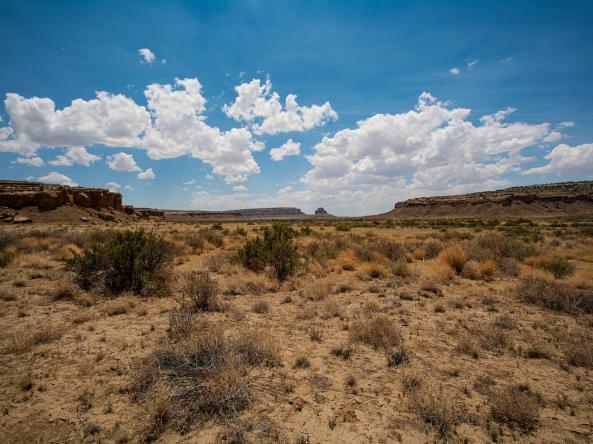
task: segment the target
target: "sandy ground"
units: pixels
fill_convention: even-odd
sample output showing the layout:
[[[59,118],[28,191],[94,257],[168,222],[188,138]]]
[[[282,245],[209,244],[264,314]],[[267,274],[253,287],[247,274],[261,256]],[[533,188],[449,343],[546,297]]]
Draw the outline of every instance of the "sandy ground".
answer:
[[[411,259],[409,277],[389,275],[374,279],[360,278],[364,264],[356,262],[353,270],[344,270],[339,260],[331,260],[282,284],[266,277],[273,291],[244,290],[238,295],[221,295],[226,311],[205,314],[209,320],[222,322],[228,332],[246,326],[265,331],[280,346],[282,366],[251,368],[252,404],[236,418],[217,418],[196,424],[183,436],[167,426],[157,442],[219,442],[228,423],[249,422],[245,438],[250,442],[352,443],[427,442],[446,440],[454,442],[593,442],[593,369],[566,364],[566,337],[576,332],[591,332],[591,316],[577,316],[521,303],[515,290],[519,277],[494,276],[492,280],[472,280],[457,276],[447,279],[436,273],[435,259]],[[11,264],[0,270],[0,333],[2,341],[0,359],[0,442],[139,442],[148,421],[148,405],[134,401],[126,389],[133,381],[138,363],[166,340],[170,311],[179,304],[179,296],[143,298],[131,295],[111,299],[78,291],[73,299],[55,300],[56,287],[71,281],[60,260],[63,250],[56,241],[45,248],[28,247],[31,252],[20,252]],[[386,351],[355,342],[349,360],[334,355],[331,349],[349,345],[351,323],[384,314],[400,329],[410,362],[390,367]],[[536,427],[528,433],[490,417],[491,392],[513,384],[524,384],[541,399]],[[464,405],[464,418],[445,438],[412,407],[404,383],[412,374],[432,396]],[[502,346],[480,347],[478,358],[460,351],[460,331],[469,331],[476,339],[503,315],[513,321]],[[572,280],[593,284],[593,257],[588,256],[592,240],[567,239],[555,247],[547,240],[546,248],[562,250],[578,268]],[[355,228],[349,233],[393,239],[404,244],[423,241],[426,235],[440,235],[435,229]],[[238,265],[225,264],[212,274],[222,291],[258,278]],[[210,245],[203,254],[193,254],[188,247],[176,262],[175,273],[207,269],[209,258],[223,252]],[[177,238],[197,229],[192,224],[145,224]],[[18,339],[46,328],[50,339],[17,349]],[[0,228],[6,234],[35,230],[55,230],[55,225]],[[526,351],[534,344],[546,345],[546,358],[532,359]],[[224,248],[231,253],[243,243],[242,237],[227,235]],[[327,284],[330,291],[314,301],[311,290]],[[253,306],[256,301],[268,302],[268,313],[254,313]],[[335,301],[339,314],[327,318],[328,300]],[[74,225],[61,227],[66,232],[83,232],[91,228]],[[308,358],[309,367],[294,367],[300,357]],[[252,238],[258,225],[242,224]],[[522,263],[522,275],[532,268]],[[327,226],[319,233],[335,232]],[[310,240],[298,237],[300,245]],[[59,332],[51,338],[51,328]]]

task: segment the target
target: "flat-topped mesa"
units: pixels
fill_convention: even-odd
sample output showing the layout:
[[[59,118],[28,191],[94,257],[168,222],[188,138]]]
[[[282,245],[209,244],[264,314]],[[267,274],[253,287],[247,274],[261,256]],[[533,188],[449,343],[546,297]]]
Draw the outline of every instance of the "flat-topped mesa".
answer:
[[[570,203],[578,201],[593,202],[593,181],[585,181],[581,182],[571,182],[514,187],[493,191],[470,193],[463,195],[456,195],[413,198],[405,201],[396,203],[394,208],[413,207],[448,204],[453,206],[460,205],[477,205],[485,203],[497,203],[509,205],[514,201],[519,201],[525,203],[533,203],[538,201],[545,202],[561,202]]]
[[[165,219],[175,220],[208,219],[214,220],[219,219],[286,219],[307,217],[307,215],[297,208],[291,207],[276,207],[272,208],[258,208],[218,211],[207,211],[197,210],[193,211],[187,210],[164,210]]]
[[[463,195],[450,195],[414,198],[395,203],[393,210],[382,216],[401,217],[511,217],[563,214],[568,215],[588,213],[593,213],[593,181],[582,181],[510,187],[502,190],[470,193]]]
[[[27,207],[36,207],[41,211],[50,211],[62,206],[74,206],[99,210],[104,209],[123,210],[122,201],[122,195],[105,189],[93,188],[72,187],[64,185],[47,184],[34,182],[0,180],[0,206],[18,210]]]

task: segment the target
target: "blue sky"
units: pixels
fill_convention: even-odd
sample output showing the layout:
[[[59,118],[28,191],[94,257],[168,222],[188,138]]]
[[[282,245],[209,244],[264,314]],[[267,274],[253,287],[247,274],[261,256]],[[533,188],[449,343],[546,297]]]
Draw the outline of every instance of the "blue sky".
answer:
[[[508,185],[586,179],[593,175],[593,2],[517,1],[513,2],[255,1],[146,1],[0,1],[0,50],[4,58],[0,76],[0,178],[42,180],[118,189],[128,204],[163,208],[225,209],[264,206],[296,206],[310,212],[320,205],[339,215],[363,215],[389,210],[394,202],[408,197],[501,188]]]

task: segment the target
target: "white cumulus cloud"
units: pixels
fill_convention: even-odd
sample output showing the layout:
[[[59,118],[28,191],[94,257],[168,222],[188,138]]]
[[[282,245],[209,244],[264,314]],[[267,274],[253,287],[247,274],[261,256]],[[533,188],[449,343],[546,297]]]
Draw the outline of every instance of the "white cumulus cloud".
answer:
[[[269,79],[263,85],[259,79],[254,79],[250,82],[235,86],[237,96],[234,102],[224,106],[223,110],[227,116],[237,121],[243,121],[249,124],[255,134],[274,134],[293,131],[300,132],[325,124],[329,120],[334,120],[338,118],[338,114],[333,109],[329,101],[321,105],[303,106],[298,105],[296,94],[288,94],[283,105],[280,100],[280,96],[276,92],[272,92],[272,85]]]
[[[110,169],[120,172],[127,172],[142,171],[131,154],[121,152],[107,157],[106,162]]]
[[[138,54],[142,57],[141,63],[145,63],[150,64],[155,61],[156,57],[155,55],[150,49],[146,48],[143,48],[138,50]]]
[[[71,187],[77,186],[77,183],[75,182],[67,176],[63,174],[54,171],[47,174],[49,175],[38,177],[37,180],[44,183],[50,183],[64,185],[73,186]]]
[[[37,156],[32,156],[34,157],[18,157],[14,163],[29,165],[29,166],[40,167],[44,165],[44,163],[43,159]]]
[[[106,185],[110,191],[115,192],[123,186],[116,182],[111,181],[113,182],[110,182],[106,183]]]
[[[233,186],[232,190],[238,193],[243,193],[247,192],[248,189],[245,186],[241,185],[236,185],[238,186]]]
[[[378,114],[358,122],[357,128],[341,130],[332,136],[324,137],[321,142],[314,146],[314,153],[307,157],[313,168],[300,180],[313,190],[341,190],[391,186],[397,181],[405,179],[407,189],[441,193],[451,190],[461,191],[482,186],[488,181],[492,184],[501,182],[503,175],[520,169],[523,164],[534,159],[521,154],[523,149],[540,143],[552,132],[549,124],[506,123],[505,120],[515,109],[509,108],[481,118],[478,126],[467,120],[471,110],[463,108],[450,108],[427,93],[422,93],[415,108],[399,114]]]
[[[584,144],[573,147],[565,144],[560,144],[553,149],[550,153],[545,156],[545,159],[549,161],[545,166],[528,169],[525,174],[552,174],[562,176],[593,176],[593,144]]]
[[[301,144],[293,141],[294,140],[290,139],[279,147],[271,149],[270,152],[270,156],[274,161],[278,161],[282,160],[286,156],[292,156],[299,155],[300,153]]]
[[[137,175],[138,179],[144,180],[148,180],[155,179],[156,177],[155,173],[154,173],[152,168],[148,168],[147,170],[141,172]]]
[[[59,155],[54,159],[49,161],[48,163],[55,166],[71,166],[76,164],[80,165],[89,166],[94,162],[100,159],[100,156],[95,155],[90,153],[83,147],[74,147],[67,149],[63,155]]]
[[[120,94],[97,92],[95,100],[76,99],[64,109],[56,110],[54,102],[48,98],[26,98],[14,93],[7,93],[4,106],[11,119],[8,126],[0,127],[0,152],[13,152],[25,157],[33,157],[39,148],[62,148],[68,151],[52,161],[54,165],[68,166],[74,163],[89,164],[96,159],[86,151],[87,158],[75,157],[73,148],[80,150],[86,147],[100,145],[107,147],[129,148],[133,147],[145,149],[149,157],[156,160],[187,155],[199,159],[212,167],[212,173],[224,177],[228,183],[245,181],[249,175],[260,173],[260,169],[252,155],[252,151],[261,151],[265,145],[255,139],[247,128],[235,128],[225,131],[207,124],[204,114],[206,101],[201,92],[202,87],[197,78],[175,79],[174,84],[150,84],[145,90],[147,105],[143,106]]]
[[[456,75],[455,76],[460,74],[460,69],[456,67],[454,67],[449,70],[449,71],[452,75]]]

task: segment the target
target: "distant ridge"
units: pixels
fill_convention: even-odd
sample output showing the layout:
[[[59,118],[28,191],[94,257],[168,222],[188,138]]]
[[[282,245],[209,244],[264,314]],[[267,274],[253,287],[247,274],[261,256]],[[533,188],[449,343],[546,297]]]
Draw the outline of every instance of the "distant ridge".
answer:
[[[480,192],[458,195],[423,197],[411,199],[401,202],[397,202],[391,211],[375,216],[382,218],[503,218],[530,217],[552,217],[593,216],[593,181],[577,181],[512,187],[494,191]]]
[[[257,208],[219,211],[206,211],[198,210],[194,211],[184,210],[163,210],[165,220],[177,220],[181,221],[196,220],[221,220],[244,219],[281,219],[304,218],[308,216],[299,209],[292,207],[273,207],[271,208]]]

